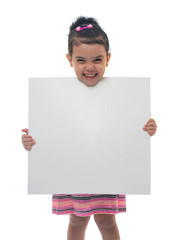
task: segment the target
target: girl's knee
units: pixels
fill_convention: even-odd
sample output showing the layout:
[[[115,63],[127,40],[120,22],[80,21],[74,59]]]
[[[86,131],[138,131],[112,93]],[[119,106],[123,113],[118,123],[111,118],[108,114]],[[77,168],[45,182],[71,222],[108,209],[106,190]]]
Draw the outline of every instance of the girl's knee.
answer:
[[[113,214],[95,214],[94,217],[94,219],[97,225],[100,229],[110,229],[115,227],[116,225],[115,215]]]
[[[74,214],[70,214],[70,220],[69,222],[71,226],[75,227],[79,227],[83,226],[83,227],[87,226],[88,223],[90,219],[90,216],[86,216],[84,217],[78,216]]]

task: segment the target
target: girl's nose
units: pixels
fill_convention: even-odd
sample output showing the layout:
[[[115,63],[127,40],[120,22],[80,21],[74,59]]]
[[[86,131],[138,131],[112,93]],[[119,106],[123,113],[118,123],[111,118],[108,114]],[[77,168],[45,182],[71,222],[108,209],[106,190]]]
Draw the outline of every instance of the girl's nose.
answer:
[[[94,71],[95,68],[93,63],[87,63],[86,68],[86,70],[90,72]]]

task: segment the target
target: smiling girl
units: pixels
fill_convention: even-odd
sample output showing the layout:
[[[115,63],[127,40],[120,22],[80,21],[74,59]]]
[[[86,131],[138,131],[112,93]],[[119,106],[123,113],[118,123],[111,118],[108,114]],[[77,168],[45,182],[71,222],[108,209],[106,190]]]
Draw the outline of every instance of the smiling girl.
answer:
[[[71,66],[74,67],[75,72],[80,81],[84,83],[88,86],[93,86],[97,84],[102,78],[105,72],[105,69],[108,64],[111,54],[109,53],[107,54],[105,49],[103,45],[97,44],[86,44],[82,43],[81,45],[77,46],[73,46],[73,51],[72,55],[68,54],[67,53],[67,57]]]
[[[115,217],[116,213],[126,212],[126,196],[117,193],[112,195],[110,194],[55,194],[52,196],[53,208],[52,212],[57,215],[68,214],[70,215],[67,238],[69,240],[84,240],[86,228],[92,214],[96,223],[101,233],[103,240],[119,240],[120,237]],[[111,55],[109,52],[109,43],[107,35],[101,28],[96,20],[93,18],[80,17],[71,25],[68,40],[68,52],[66,56],[69,62],[71,67],[73,67],[79,81],[80,81],[88,87],[95,87],[102,79],[109,62]],[[35,140],[28,133],[28,128],[21,130],[26,133],[22,135],[22,142],[26,150],[30,150],[34,144],[36,144]],[[145,125],[143,129],[151,136],[155,134],[157,126],[154,119],[150,119]]]

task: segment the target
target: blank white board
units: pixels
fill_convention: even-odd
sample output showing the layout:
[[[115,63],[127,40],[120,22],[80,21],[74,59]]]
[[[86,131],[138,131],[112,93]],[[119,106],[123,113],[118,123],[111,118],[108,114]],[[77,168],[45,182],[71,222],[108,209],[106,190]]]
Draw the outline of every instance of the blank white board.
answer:
[[[150,137],[147,132],[143,131],[143,127],[150,118],[150,78],[142,77],[108,77],[104,78],[95,86],[89,87],[75,77],[59,77],[55,78],[29,78],[29,134],[36,140],[36,144],[28,154],[28,193],[31,194],[150,194]]]

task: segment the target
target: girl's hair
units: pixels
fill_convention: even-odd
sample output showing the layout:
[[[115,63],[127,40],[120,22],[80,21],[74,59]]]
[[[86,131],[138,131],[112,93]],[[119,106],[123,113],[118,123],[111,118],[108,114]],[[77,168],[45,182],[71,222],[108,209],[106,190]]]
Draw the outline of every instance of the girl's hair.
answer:
[[[78,46],[83,43],[84,44],[99,44],[104,45],[107,54],[108,56],[109,50],[109,41],[107,36],[105,32],[104,32],[95,18],[89,18],[81,16],[82,17],[78,17],[75,22],[74,21],[70,27],[70,31],[68,37],[68,51],[70,56],[72,56],[73,48],[73,46]],[[82,27],[89,25],[90,24],[94,27],[92,28],[88,28],[80,31],[76,31],[77,26]]]

